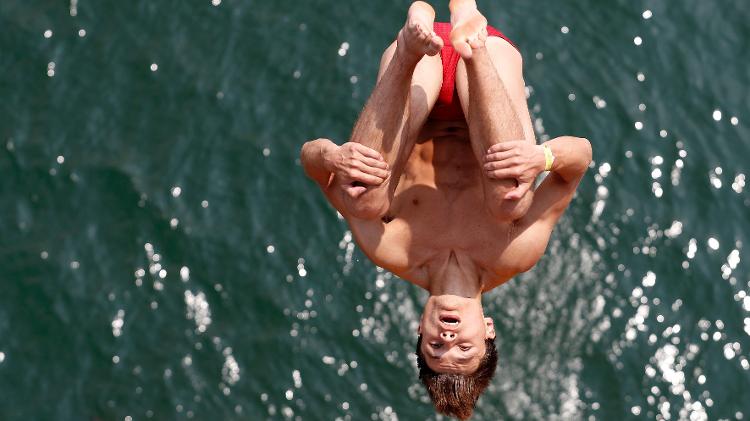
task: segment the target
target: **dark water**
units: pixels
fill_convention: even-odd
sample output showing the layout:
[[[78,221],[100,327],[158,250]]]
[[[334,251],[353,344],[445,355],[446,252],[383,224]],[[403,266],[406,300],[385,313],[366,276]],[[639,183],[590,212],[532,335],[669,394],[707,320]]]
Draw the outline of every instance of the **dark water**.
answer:
[[[89,1],[13,0],[0,4],[0,420],[189,419],[420,420],[437,418],[417,380],[413,351],[417,319],[426,294],[376,268],[354,247],[346,226],[303,175],[296,155],[303,140],[324,136],[343,142],[374,83],[379,55],[401,25],[408,1],[245,1],[235,0]],[[480,1],[491,22],[517,42],[524,54],[530,106],[540,139],[570,133],[591,139],[596,160],[537,268],[485,296],[486,313],[495,317],[501,360],[496,378],[477,408],[476,419],[688,419],[747,419],[750,415],[750,187],[745,187],[749,159],[750,7],[746,0],[704,1],[514,1]]]

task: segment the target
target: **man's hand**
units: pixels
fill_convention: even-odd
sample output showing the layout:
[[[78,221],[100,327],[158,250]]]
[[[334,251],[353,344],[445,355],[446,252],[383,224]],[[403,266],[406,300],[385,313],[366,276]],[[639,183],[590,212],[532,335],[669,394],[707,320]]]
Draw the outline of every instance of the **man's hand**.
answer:
[[[380,186],[390,175],[389,167],[379,152],[361,144],[353,142],[348,142],[343,145],[328,149],[322,154],[326,168],[341,180],[346,193],[353,198],[358,197],[366,191],[368,186]]]
[[[542,146],[533,144],[525,140],[507,141],[495,144],[486,152],[483,169],[489,179],[516,179],[518,183],[517,187],[506,194],[505,198],[511,200],[520,199],[530,189],[538,175],[544,171],[545,163],[544,151]]]

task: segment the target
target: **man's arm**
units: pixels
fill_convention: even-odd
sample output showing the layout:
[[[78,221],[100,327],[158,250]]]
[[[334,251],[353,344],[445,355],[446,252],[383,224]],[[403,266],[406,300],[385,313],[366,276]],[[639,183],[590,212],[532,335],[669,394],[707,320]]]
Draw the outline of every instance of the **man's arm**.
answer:
[[[317,183],[331,204],[343,215],[347,217],[352,216],[349,207],[346,202],[346,197],[356,198],[362,195],[368,188],[381,186],[390,176],[389,166],[378,152],[359,143],[349,142],[339,146],[327,139],[318,139],[304,143],[301,152],[301,160],[305,173]]]
[[[549,174],[536,191],[534,200],[523,222],[540,226],[540,228],[551,232],[554,226],[564,212],[574,195],[576,190],[592,159],[592,150],[590,142],[583,138],[565,136],[556,138],[545,143],[551,149],[555,159]]]
[[[414,2],[410,8],[405,26],[399,33],[396,41],[383,54],[377,83],[355,125],[348,143],[342,146],[334,156],[340,156],[334,162],[341,171],[347,171],[342,175],[336,170],[332,181],[325,180],[332,186],[324,190],[334,205],[346,216],[362,220],[379,220],[389,209],[402,173],[410,156],[418,135],[437,99],[442,81],[441,60],[437,54],[442,46],[442,40],[432,32],[435,11],[425,2]],[[324,180],[326,168],[329,145],[318,149],[311,144],[307,172],[317,180]],[[362,154],[366,158],[374,158],[362,148],[375,151],[382,162],[388,164],[388,173],[383,180],[368,180],[362,175],[380,175],[368,173],[360,164],[373,165],[363,161]]]
[[[544,146],[549,147],[555,158],[550,172],[535,192],[533,201],[527,213],[520,220],[516,221],[517,235],[507,250],[504,257],[509,261],[518,262],[520,272],[529,270],[544,253],[553,228],[569,204],[592,158],[592,149],[589,141],[583,138],[565,136],[553,139],[541,145],[531,145],[524,141],[516,141],[506,142],[493,146],[486,157],[484,167],[488,177],[493,178],[519,177],[530,174],[534,177],[544,171],[545,163]]]
[[[325,188],[329,183],[332,173],[332,169],[326,165],[325,159],[325,155],[338,146],[328,139],[318,139],[306,142],[302,147],[301,152],[301,162],[306,175],[317,183],[321,188]]]
[[[318,139],[304,143],[301,153],[301,161],[306,174],[315,181],[325,190],[329,185],[334,174],[354,184],[347,187],[354,190],[347,192],[356,195],[355,189],[365,189],[359,183],[371,186],[380,186],[388,176],[388,165],[377,151],[358,143],[350,142],[340,146],[327,139]]]
[[[536,191],[533,203],[521,222],[536,223],[546,219],[551,228],[567,207],[592,158],[592,147],[587,139],[569,136],[562,136],[549,141],[541,145],[531,145],[524,141],[513,141],[496,144],[489,150],[485,160],[484,168],[489,178],[520,178],[529,177],[533,180],[544,171],[546,162],[544,147],[548,147],[555,158],[549,174]]]

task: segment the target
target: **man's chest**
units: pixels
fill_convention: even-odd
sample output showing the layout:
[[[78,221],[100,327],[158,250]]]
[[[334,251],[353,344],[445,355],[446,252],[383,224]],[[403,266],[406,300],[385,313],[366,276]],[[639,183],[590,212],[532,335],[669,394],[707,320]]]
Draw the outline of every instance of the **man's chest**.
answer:
[[[454,143],[450,151],[441,150],[430,144],[416,146],[405,168],[394,195],[389,211],[380,224],[363,223],[352,227],[362,250],[377,264],[405,278],[412,280],[426,276],[431,267],[440,267],[451,254],[460,256],[480,273],[489,273],[494,277],[505,272],[504,253],[512,241],[514,230],[511,225],[498,223],[488,212],[484,202],[480,169],[467,143],[461,144]]]
[[[447,251],[465,254],[483,265],[495,265],[508,243],[510,230],[508,226],[495,222],[484,206],[482,188],[473,186],[469,188],[436,188],[433,184],[413,182],[415,183],[404,183],[395,196],[391,207],[385,219],[385,233],[404,241],[403,247],[409,248],[411,254],[419,260],[427,260],[430,256]]]
[[[513,229],[506,224],[498,224],[485,209],[480,181],[463,186],[463,181],[456,181],[453,186],[437,185],[428,175],[423,178],[411,176],[401,180],[390,209],[383,221],[379,235],[357,235],[361,247],[377,264],[405,278],[418,282],[418,278],[425,277],[436,268],[444,267],[445,262],[453,253],[477,272],[475,276],[495,278],[505,273],[504,253],[511,242]]]

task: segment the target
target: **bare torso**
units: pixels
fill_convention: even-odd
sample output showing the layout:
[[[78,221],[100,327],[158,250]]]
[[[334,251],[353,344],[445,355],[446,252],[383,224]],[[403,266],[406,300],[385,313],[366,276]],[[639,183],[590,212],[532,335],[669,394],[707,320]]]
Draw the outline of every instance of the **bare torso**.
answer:
[[[457,130],[440,130],[426,141],[415,145],[400,179],[389,211],[382,220],[369,221],[353,219],[349,221],[355,238],[366,255],[378,265],[422,287],[427,287],[429,280],[448,276],[481,281],[487,290],[497,286],[519,272],[516,253],[505,253],[509,246],[517,247],[516,235],[520,227],[517,223],[500,224],[489,214],[485,205],[481,183],[481,171],[464,128]],[[430,121],[425,128],[430,129]]]
[[[306,173],[320,185],[332,205],[346,218],[361,249],[376,264],[438,295],[445,279],[465,281],[486,291],[531,268],[544,252],[553,227],[569,203],[592,157],[588,140],[563,136],[536,146],[526,102],[520,53],[510,43],[497,37],[488,37],[485,47],[475,48],[462,41],[463,54],[455,69],[455,91],[471,128],[471,140],[466,122],[439,122],[428,120],[442,87],[443,62],[436,54],[445,43],[425,30],[433,25],[434,13],[426,3],[414,2],[414,13],[396,40],[383,54],[377,83],[354,128],[349,142],[339,146],[328,139],[316,139],[303,145],[302,160]],[[536,177],[545,169],[550,172],[535,191],[530,190]],[[475,32],[487,24],[474,6]]]

